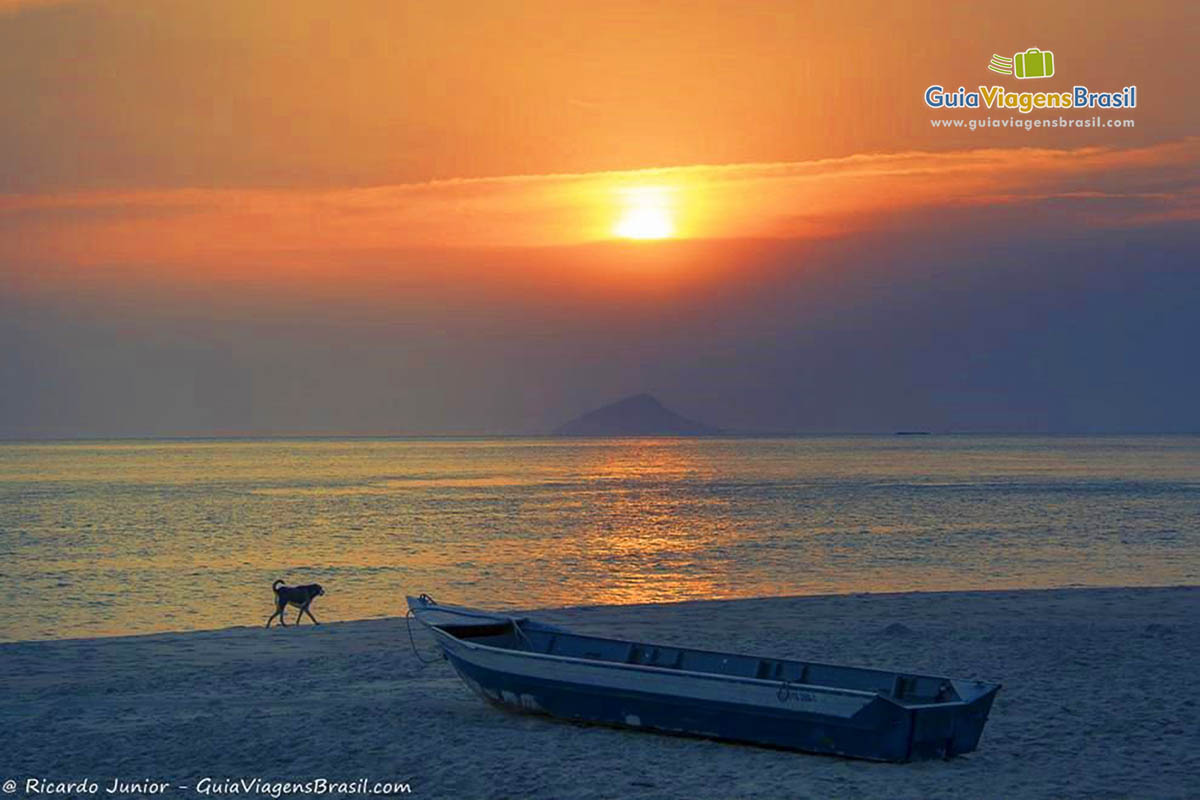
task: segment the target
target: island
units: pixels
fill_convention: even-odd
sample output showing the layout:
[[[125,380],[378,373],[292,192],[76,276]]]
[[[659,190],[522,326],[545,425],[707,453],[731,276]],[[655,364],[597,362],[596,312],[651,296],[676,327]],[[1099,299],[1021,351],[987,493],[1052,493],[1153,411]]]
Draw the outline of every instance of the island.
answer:
[[[641,393],[609,404],[573,419],[554,430],[552,435],[561,436],[710,436],[723,434],[721,429],[687,418],[665,407],[652,395]]]

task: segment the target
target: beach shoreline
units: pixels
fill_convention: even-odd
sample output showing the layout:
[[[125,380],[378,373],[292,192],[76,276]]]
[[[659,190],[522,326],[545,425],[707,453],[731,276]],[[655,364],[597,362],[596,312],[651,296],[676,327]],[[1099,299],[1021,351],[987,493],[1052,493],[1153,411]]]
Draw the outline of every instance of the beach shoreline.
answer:
[[[0,643],[0,724],[17,735],[8,746],[4,778],[120,780],[161,780],[190,787],[166,796],[189,796],[200,779],[316,779],[408,782],[412,796],[590,798],[629,797],[1092,797],[1179,798],[1195,796],[1190,779],[1200,772],[1193,736],[1200,727],[1200,702],[1191,680],[1200,649],[1200,586],[1175,586],[798,596],[538,610],[536,617],[584,632],[708,648],[991,680],[1003,684],[977,752],[950,761],[887,765],[567,723],[497,711],[469,693],[443,661],[425,665],[413,653],[402,616],[281,629],[252,627],[97,638]],[[435,655],[430,638],[414,629],[423,658]]]
[[[923,589],[907,591],[855,591],[840,593],[788,594],[746,597],[692,598],[676,600],[658,600],[641,603],[587,603],[563,606],[524,606],[492,605],[479,607],[492,611],[549,618],[608,609],[655,609],[698,604],[714,608],[722,604],[777,601],[814,601],[837,598],[897,598],[915,596],[985,596],[1006,593],[1026,593],[1187,590],[1200,588],[1199,584],[1096,585],[1075,584],[1067,586],[983,589]],[[99,632],[94,635],[13,639],[0,639],[0,646],[62,642],[121,641],[229,631],[252,631],[264,626],[254,624],[128,632]],[[404,620],[406,615],[400,611],[403,597],[398,597],[397,613],[323,621],[319,625],[349,625],[362,623]],[[448,602],[462,605],[453,597],[448,595],[440,598]],[[288,611],[288,620],[293,618],[296,608]],[[312,624],[306,620],[300,625],[305,628]]]

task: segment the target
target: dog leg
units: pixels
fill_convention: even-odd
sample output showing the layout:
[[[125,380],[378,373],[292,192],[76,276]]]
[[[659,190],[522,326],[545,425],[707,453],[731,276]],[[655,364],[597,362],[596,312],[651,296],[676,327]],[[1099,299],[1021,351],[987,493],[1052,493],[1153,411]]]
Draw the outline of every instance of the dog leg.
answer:
[[[304,609],[305,607],[301,606],[297,614],[297,619],[295,623],[298,626],[301,622]]]
[[[311,613],[311,611],[308,605],[305,605],[302,610],[303,612],[307,614],[314,624],[320,624]]]

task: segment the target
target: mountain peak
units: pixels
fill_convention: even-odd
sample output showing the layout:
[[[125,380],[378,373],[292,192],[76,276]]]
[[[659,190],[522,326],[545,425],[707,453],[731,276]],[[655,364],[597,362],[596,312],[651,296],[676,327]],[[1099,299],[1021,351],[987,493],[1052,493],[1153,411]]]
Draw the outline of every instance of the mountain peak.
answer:
[[[553,434],[563,436],[695,436],[714,435],[722,432],[718,429],[682,416],[662,405],[658,399],[647,393],[640,393],[622,399],[575,418],[555,430]]]

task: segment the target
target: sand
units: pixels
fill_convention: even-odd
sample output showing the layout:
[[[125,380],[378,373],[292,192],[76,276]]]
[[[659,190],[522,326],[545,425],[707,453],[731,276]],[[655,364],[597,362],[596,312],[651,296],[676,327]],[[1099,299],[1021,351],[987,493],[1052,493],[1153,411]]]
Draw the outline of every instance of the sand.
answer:
[[[197,786],[216,787],[237,779],[407,782],[412,797],[431,798],[1200,798],[1200,587],[829,596],[565,609],[541,613],[543,618],[589,632],[829,661],[975,677],[1004,683],[977,752],[948,761],[888,765],[559,722],[498,711],[471,695],[442,660],[426,666],[413,656],[402,617],[268,630],[257,627],[119,638],[0,644],[0,722],[7,733],[0,758],[0,780],[24,780],[96,781],[101,797],[111,780],[165,780],[173,785],[158,797],[198,797]],[[419,633],[418,641],[430,655],[430,640]]]

